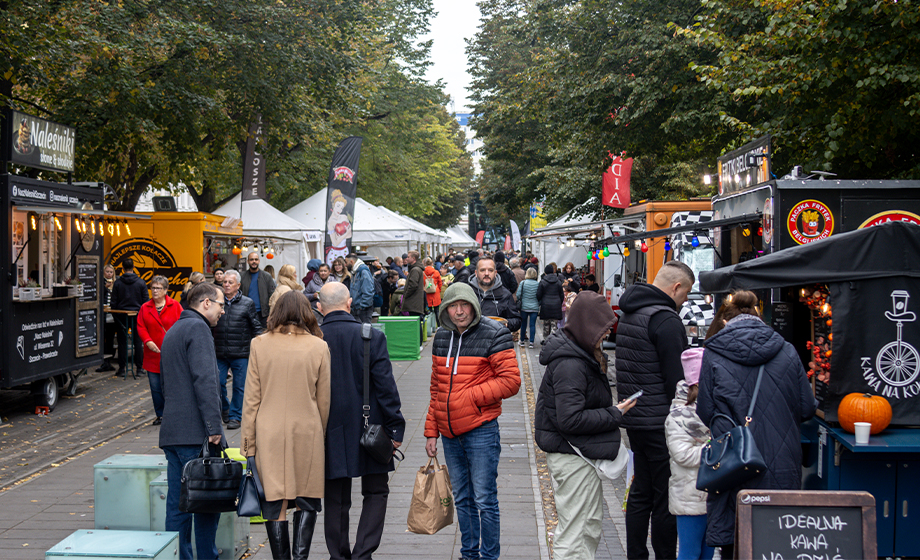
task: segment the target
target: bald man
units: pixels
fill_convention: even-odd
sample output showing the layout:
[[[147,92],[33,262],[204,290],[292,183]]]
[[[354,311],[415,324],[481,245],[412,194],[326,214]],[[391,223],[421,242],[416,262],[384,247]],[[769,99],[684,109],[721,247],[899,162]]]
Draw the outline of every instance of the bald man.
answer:
[[[405,428],[405,421],[400,411],[401,405],[387,350],[385,336],[368,324],[362,325],[350,312],[352,300],[348,289],[341,283],[329,283],[320,288],[318,307],[324,318],[321,328],[331,356],[332,372],[330,413],[326,434],[325,529],[326,544],[332,559],[370,558],[380,545],[388,499],[388,473],[395,469],[394,462],[380,463],[369,457],[359,443],[363,425],[364,360],[369,359],[370,392],[369,397],[369,423],[382,425],[393,442],[394,450],[401,445]],[[353,548],[348,540],[352,479],[361,476],[363,505]],[[361,327],[369,328],[371,339],[366,357]]]

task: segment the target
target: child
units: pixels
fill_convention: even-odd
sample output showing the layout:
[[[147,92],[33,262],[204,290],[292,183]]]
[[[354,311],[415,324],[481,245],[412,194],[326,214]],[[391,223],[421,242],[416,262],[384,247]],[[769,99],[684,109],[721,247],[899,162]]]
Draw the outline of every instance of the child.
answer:
[[[563,319],[558,324],[558,328],[560,329],[564,327],[566,323],[566,319],[569,311],[579,290],[578,285],[575,281],[570,279],[563,282],[563,287],[564,297],[562,305]]]
[[[678,560],[698,559],[709,560],[713,558],[714,548],[705,545],[707,493],[695,489],[702,447],[710,438],[709,430],[696,414],[696,403],[703,348],[692,348],[683,352],[681,357],[685,379],[677,384],[675,396],[665,423],[667,445],[669,450],[671,473],[668,492],[670,513],[676,516],[679,542]]]

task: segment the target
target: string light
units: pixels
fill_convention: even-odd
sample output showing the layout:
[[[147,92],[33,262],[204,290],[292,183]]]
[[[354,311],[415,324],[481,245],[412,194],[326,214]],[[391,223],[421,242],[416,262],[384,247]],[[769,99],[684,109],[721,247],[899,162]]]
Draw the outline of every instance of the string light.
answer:
[[[126,219],[124,221],[125,228],[128,236],[130,236],[132,235],[129,224],[128,223]]]
[[[609,249],[608,247],[604,247],[603,252],[603,256],[605,257],[609,257],[610,253]]]
[[[751,233],[750,227],[746,225],[742,228],[741,232],[744,237],[750,237]]]
[[[58,231],[62,231],[62,229],[63,229],[59,219],[57,216],[54,216],[54,222],[58,230]]]
[[[34,232],[37,228],[37,224],[36,217],[33,213],[30,217],[31,221],[31,227]]]
[[[95,220],[90,220],[91,230],[93,235],[96,235],[96,229]]]
[[[628,257],[630,254],[630,250],[628,246],[629,245],[624,245],[623,254],[624,257]]]
[[[643,239],[643,242],[641,244],[640,249],[643,253],[647,253],[649,249],[649,248],[646,242]]]
[[[114,225],[110,222],[108,224],[108,231],[109,235],[114,235],[114,231],[115,231]]]
[[[699,239],[696,233],[694,231],[694,233],[691,240],[691,246],[695,248],[699,247],[700,243]]]
[[[99,223],[98,232],[101,237],[104,237],[105,233],[104,232],[104,224],[102,220],[100,220]]]
[[[665,242],[664,249],[666,253],[671,251],[671,249],[670,238],[667,238]]]
[[[121,230],[120,225],[117,221],[115,225],[116,227],[116,233],[119,238],[121,234]]]
[[[758,236],[762,237],[763,235],[763,227],[761,226],[762,227],[758,227],[757,234]]]

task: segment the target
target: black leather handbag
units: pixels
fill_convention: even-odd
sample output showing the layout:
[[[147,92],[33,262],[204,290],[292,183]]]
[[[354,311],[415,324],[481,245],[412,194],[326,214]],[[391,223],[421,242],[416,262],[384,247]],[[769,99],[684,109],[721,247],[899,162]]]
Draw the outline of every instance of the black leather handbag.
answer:
[[[244,474],[239,488],[236,511],[239,517],[256,517],[261,515],[261,504],[264,499],[264,493],[259,480],[255,463],[255,457],[247,457],[247,468]]]
[[[212,456],[209,443],[206,438],[199,457],[186,463],[182,471],[179,510],[188,513],[217,513],[236,511],[237,496],[242,479],[243,468],[241,463],[227,457],[222,448],[217,456]]]
[[[753,435],[749,427],[760,387],[764,370],[763,364],[759,371],[751,403],[743,426],[738,426],[730,416],[721,413],[713,415],[713,422],[717,416],[725,418],[736,426],[716,439],[710,441],[703,447],[696,485],[696,489],[716,494],[734,489],[766,470],[766,464],[754,441]]]
[[[394,457],[401,461],[404,457],[400,451],[394,449],[392,440],[388,435],[382,425],[369,423],[370,401],[370,353],[371,327],[370,323],[363,323],[362,328],[362,337],[364,341],[364,365],[363,388],[363,414],[364,424],[359,442],[361,446],[372,459],[382,464],[388,464]]]

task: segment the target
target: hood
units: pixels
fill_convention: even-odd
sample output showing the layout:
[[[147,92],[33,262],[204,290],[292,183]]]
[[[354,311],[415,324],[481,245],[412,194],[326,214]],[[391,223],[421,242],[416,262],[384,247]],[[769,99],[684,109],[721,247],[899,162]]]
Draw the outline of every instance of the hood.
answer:
[[[120,278],[124,283],[131,284],[141,283],[145,285],[147,283],[142,279],[134,272],[129,272],[121,275]]]
[[[580,292],[574,299],[569,310],[565,326],[563,330],[580,348],[592,355],[598,342],[616,321],[617,317],[604,297],[597,293],[591,292]]]
[[[697,441],[702,443],[708,440],[710,436],[710,432],[706,426],[699,418],[696,412],[696,403],[689,405],[686,404],[689,388],[685,381],[679,381],[676,387],[675,395],[669,413],[672,420],[685,432],[691,437]]]
[[[671,308],[677,310],[677,306],[673,299],[658,288],[651,284],[636,284],[627,288],[619,300],[619,305],[622,310],[627,313],[633,313],[643,308],[655,305],[663,305]]]
[[[452,283],[445,291],[443,295],[438,318],[440,324],[449,330],[453,331],[457,331],[456,325],[451,320],[449,316],[448,309],[451,304],[458,301],[464,301],[468,302],[473,306],[475,317],[468,328],[472,328],[478,324],[481,318],[481,310],[478,298],[470,285],[463,283]]]
[[[496,272],[498,273],[502,273],[508,270],[509,270],[504,261],[500,262],[496,261]]]
[[[358,271],[361,267],[367,267],[367,266],[361,259],[357,259],[352,267],[352,271],[353,273]]]
[[[591,353],[588,353],[566,334],[564,331],[555,331],[545,342],[540,352],[539,358],[539,362],[545,366],[549,364],[554,360],[562,358],[575,358],[587,361],[597,366],[590,371],[600,371],[599,365]]]
[[[729,322],[724,328],[711,338],[704,342],[707,352],[711,351],[733,362],[748,366],[758,366],[769,361],[780,352],[785,343],[784,339],[770,327],[758,318],[751,317],[745,320]]]
[[[310,281],[310,285],[315,286],[317,291],[325,285],[332,277],[331,273],[324,282],[318,273],[313,275]]]
[[[473,287],[477,292],[481,292],[485,294],[485,292],[479,285],[477,276],[472,273],[468,281],[469,285]],[[503,285],[501,277],[496,270],[496,274],[494,279],[494,283],[490,291],[495,291]]]
[[[558,273],[548,273],[543,276],[542,280],[544,280],[549,283],[558,283],[560,282]]]
[[[424,274],[428,276],[432,276],[436,271],[436,269],[432,266],[428,266],[424,268]]]

